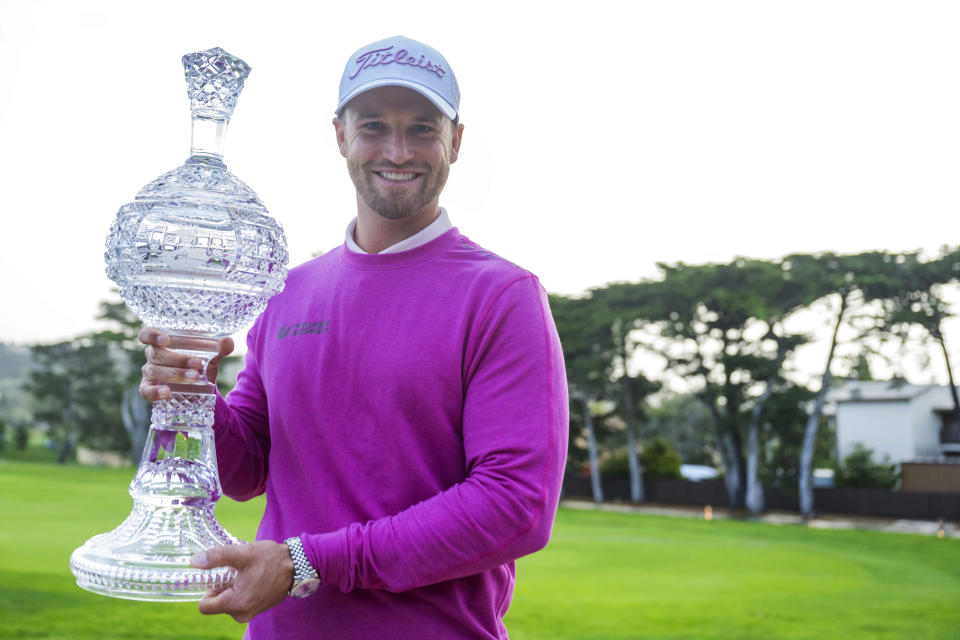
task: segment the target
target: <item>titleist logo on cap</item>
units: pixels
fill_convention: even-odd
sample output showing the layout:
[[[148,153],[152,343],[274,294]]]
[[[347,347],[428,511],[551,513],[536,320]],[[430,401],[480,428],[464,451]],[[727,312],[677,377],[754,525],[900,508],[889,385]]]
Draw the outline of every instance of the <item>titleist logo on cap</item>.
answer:
[[[393,52],[394,46],[392,45],[385,48],[370,50],[359,55],[356,60],[358,67],[348,78],[352,80],[363,70],[380,65],[391,64],[397,64],[418,67],[434,73],[442,79],[447,71],[439,64],[434,63],[422,54],[418,56],[412,55],[405,49],[399,49]]]

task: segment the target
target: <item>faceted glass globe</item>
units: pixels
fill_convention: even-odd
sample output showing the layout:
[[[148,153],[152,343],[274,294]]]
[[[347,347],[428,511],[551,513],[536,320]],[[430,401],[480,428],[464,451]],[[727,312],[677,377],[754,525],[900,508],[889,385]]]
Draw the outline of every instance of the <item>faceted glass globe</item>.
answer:
[[[287,255],[285,236],[251,188],[227,171],[222,161],[213,156],[192,156],[185,164],[151,182],[138,193],[135,201],[120,208],[107,240],[106,260],[108,277],[118,284],[124,300],[145,324],[173,331],[197,331],[221,336],[235,333],[261,313],[270,297],[282,290],[286,272]]]

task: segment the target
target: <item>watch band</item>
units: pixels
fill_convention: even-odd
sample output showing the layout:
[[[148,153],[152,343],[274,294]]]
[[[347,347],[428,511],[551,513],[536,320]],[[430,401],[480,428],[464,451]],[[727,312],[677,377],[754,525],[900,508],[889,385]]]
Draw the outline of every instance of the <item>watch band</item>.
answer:
[[[288,592],[289,595],[300,596],[301,587],[308,584],[313,584],[319,587],[319,577],[316,571],[305,555],[300,537],[297,536],[286,539],[285,541],[290,553],[294,566],[294,572],[293,581]]]

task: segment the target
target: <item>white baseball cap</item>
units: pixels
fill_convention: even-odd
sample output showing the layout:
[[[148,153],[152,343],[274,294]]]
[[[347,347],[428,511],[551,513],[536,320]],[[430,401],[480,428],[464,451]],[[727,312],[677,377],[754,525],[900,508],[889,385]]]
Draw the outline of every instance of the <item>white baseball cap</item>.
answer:
[[[339,87],[339,100],[335,112],[339,115],[347,103],[355,97],[374,88],[389,86],[401,86],[414,90],[426,97],[448,118],[455,119],[458,115],[460,96],[458,84],[453,72],[446,60],[438,51],[427,45],[403,36],[393,36],[358,49],[349,59],[343,73]]]

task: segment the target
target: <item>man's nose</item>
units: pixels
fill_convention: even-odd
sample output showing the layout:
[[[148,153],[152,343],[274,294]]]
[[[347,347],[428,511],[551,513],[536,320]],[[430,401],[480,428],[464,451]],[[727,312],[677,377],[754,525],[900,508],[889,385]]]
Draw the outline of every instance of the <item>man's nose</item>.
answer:
[[[397,132],[390,136],[385,149],[387,159],[393,163],[399,165],[406,162],[412,158],[411,147],[407,138],[403,133]]]

